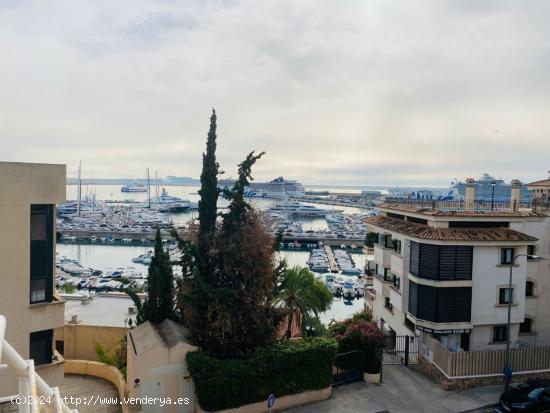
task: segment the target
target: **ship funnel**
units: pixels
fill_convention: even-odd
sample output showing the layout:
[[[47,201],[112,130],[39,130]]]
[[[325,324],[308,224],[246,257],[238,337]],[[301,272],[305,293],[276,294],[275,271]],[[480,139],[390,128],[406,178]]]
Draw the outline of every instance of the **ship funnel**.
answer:
[[[521,184],[519,180],[515,179],[511,181],[512,188],[511,191],[511,203],[510,207],[515,211],[519,208],[520,198],[520,188]]]
[[[472,210],[474,206],[475,192],[475,188],[474,186],[475,182],[473,178],[467,178],[466,181],[465,203],[465,206],[467,210]]]

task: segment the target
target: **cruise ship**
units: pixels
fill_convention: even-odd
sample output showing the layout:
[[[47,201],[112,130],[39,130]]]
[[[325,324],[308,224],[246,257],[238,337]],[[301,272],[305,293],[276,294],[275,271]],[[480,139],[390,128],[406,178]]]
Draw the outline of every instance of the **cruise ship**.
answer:
[[[269,182],[262,183],[258,182],[250,182],[250,191],[263,194],[263,196],[270,197],[296,196],[302,196],[306,193],[303,185],[295,180],[287,180],[281,176]]]
[[[120,190],[122,192],[130,193],[131,192],[147,192],[147,188],[145,185],[137,184],[134,184],[130,185],[123,185]]]
[[[476,200],[490,202],[492,199],[496,202],[509,202],[511,193],[511,184],[505,182],[501,179],[497,179],[485,172],[480,178],[475,181],[475,196]],[[520,189],[520,198],[521,202],[530,202],[532,199],[532,194],[522,182]],[[459,181],[451,184],[452,188],[456,189],[461,196],[465,198],[466,188],[466,182]],[[494,192],[494,199],[492,192],[492,183],[495,183]]]

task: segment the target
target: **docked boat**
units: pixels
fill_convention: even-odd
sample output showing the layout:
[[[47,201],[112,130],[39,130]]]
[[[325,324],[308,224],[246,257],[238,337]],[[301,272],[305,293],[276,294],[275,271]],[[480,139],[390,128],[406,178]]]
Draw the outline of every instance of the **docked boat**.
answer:
[[[337,211],[319,208],[315,206],[302,204],[302,203],[294,201],[284,201],[269,208],[268,211],[271,212],[281,213],[285,215],[308,217],[324,217],[328,214],[342,211]]]
[[[153,251],[150,251],[146,253],[132,259],[132,262],[141,264],[148,265],[151,263],[153,255]]]
[[[161,196],[151,198],[150,203],[152,208],[157,210],[161,212],[182,212],[190,209],[191,204],[189,200],[169,195],[165,188],[162,188]]]

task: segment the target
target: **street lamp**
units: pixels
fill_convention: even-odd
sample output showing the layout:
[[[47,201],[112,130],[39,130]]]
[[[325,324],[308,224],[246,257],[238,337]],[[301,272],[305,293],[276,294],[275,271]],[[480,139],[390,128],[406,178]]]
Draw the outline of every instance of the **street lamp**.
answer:
[[[505,379],[505,391],[508,391],[510,383],[512,373],[510,364],[510,360],[511,322],[511,311],[513,298],[512,289],[512,282],[513,268],[515,264],[516,259],[523,256],[532,259],[537,259],[542,260],[546,259],[536,255],[526,254],[518,254],[513,257],[510,263],[509,272],[508,298],[507,309],[507,321],[506,344],[506,348],[505,367],[504,371]]]
[[[491,183],[492,190],[491,205],[491,210],[494,210],[494,195],[496,183],[497,182],[493,180]]]

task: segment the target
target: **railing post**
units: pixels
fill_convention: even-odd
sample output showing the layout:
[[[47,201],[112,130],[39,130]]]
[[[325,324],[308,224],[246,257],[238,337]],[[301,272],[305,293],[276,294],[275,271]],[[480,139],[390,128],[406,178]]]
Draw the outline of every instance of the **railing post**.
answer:
[[[405,338],[405,361],[404,363],[407,368],[409,364],[409,336],[407,335],[403,338]]]

